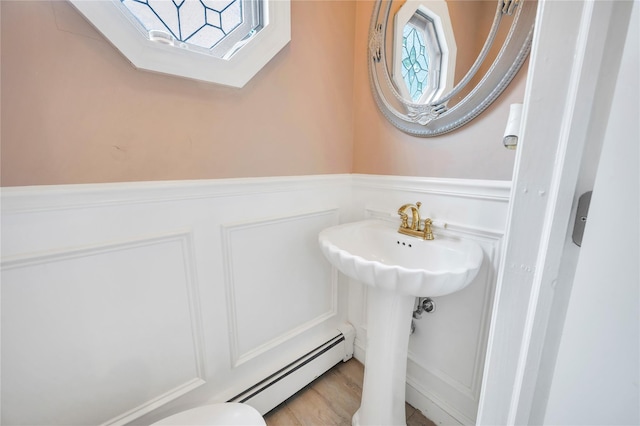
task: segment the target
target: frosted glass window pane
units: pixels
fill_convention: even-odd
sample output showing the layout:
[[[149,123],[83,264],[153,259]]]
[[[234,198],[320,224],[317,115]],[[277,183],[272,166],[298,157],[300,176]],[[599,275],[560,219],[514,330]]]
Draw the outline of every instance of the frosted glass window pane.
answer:
[[[263,26],[259,14],[260,9],[255,0],[119,0],[146,32],[159,31],[171,36],[173,40],[179,44],[207,49],[215,56],[224,57],[229,51],[233,52],[235,44],[252,35]],[[215,49],[222,41],[228,39],[229,42]],[[172,41],[167,38],[166,42],[171,45]]]
[[[402,67],[402,75],[413,101],[417,102],[428,86],[429,65],[429,60],[426,51],[424,37],[423,33],[411,25],[406,25],[403,32]]]
[[[242,13],[240,5],[241,5],[240,1],[236,1],[228,7],[221,12],[222,22],[222,29],[227,33],[231,31],[235,28],[242,23]]]
[[[206,48],[208,48],[217,43],[224,38],[225,34],[221,29],[215,27],[209,26],[205,26],[202,30],[197,32],[194,36],[189,39],[188,42],[194,45]]]
[[[159,29],[168,30],[165,27],[164,23],[160,20],[158,16],[151,12],[147,4],[133,0],[123,0],[122,2],[127,8],[131,13],[141,24],[146,30]],[[177,38],[175,34],[173,38]]]
[[[211,9],[207,9],[206,12],[206,21],[210,26],[220,28],[221,26],[221,16],[220,12]]]
[[[149,0],[147,4],[147,10],[146,14],[155,14],[162,22],[166,28],[170,30],[173,35],[180,41],[179,31],[180,33],[178,15],[178,10],[172,0]],[[163,29],[161,28],[153,28],[156,29]]]
[[[223,10],[230,5],[236,1],[234,0],[202,0],[202,3],[207,7],[214,10],[221,11]]]
[[[204,27],[206,23],[206,14],[204,9],[199,2],[189,1],[183,1],[183,2],[179,9],[180,25],[181,41],[186,41],[198,31]]]

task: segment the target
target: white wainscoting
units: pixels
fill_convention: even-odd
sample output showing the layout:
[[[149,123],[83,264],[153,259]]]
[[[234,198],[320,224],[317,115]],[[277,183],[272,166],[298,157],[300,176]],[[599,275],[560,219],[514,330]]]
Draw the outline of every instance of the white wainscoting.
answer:
[[[205,403],[226,401],[333,337],[347,319],[356,327],[356,357],[364,361],[366,288],[335,272],[321,254],[317,240],[318,231],[331,225],[371,217],[397,221],[397,206],[421,200],[423,216],[434,218],[436,232],[477,240],[485,251],[485,264],[474,284],[459,293],[436,299],[437,313],[423,315],[410,342],[407,400],[436,422],[472,424],[475,418],[501,239],[506,220],[510,184],[502,182],[358,175],[317,176],[2,188],[2,424],[87,424],[148,424],[173,413]]]
[[[327,262],[319,262],[317,258],[318,250],[317,236],[322,229],[338,224],[338,209],[306,213],[266,220],[246,222],[222,227],[224,245],[225,271],[232,362],[235,367],[272,349],[294,336],[338,314],[337,305],[337,271]],[[288,294],[286,298],[273,299],[274,294]],[[282,250],[272,250],[275,240]],[[308,281],[319,285],[304,285]],[[304,303],[294,303],[299,300]],[[269,304],[262,303],[268,300]]]
[[[265,378],[327,340],[346,321],[346,285],[338,285],[338,276],[321,254],[317,240],[319,230],[339,223],[350,207],[350,175],[305,177],[6,188],[2,192],[2,424],[147,424],[165,416],[202,403],[225,401]]]
[[[437,310],[431,314],[423,313],[421,319],[415,321],[416,329],[410,340],[407,374],[407,401],[422,410],[427,417],[440,424],[474,424],[479,400],[488,333],[502,238],[505,226],[510,190],[509,182],[355,175],[353,179],[354,202],[353,219],[374,218],[398,222],[397,207],[406,203],[422,202],[421,215],[434,219],[436,239],[439,235],[471,239],[480,244],[485,254],[484,264],[474,282],[464,290],[444,297],[434,298]],[[366,357],[366,288],[358,283],[350,282],[349,319],[356,329],[356,357],[362,360]]]
[[[205,370],[198,290],[194,279],[190,232],[115,242],[17,257],[3,263],[2,282],[3,404],[4,424],[98,424],[110,418],[115,422],[128,417],[131,406],[142,408],[174,399],[205,383]],[[168,364],[171,368],[159,374]],[[102,405],[96,401],[110,401]]]

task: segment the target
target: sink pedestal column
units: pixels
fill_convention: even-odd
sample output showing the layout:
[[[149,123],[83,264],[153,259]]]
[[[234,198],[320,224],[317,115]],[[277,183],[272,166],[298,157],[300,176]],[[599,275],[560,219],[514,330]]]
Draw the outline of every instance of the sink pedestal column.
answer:
[[[406,425],[405,408],[405,387],[408,346],[413,307],[416,297],[400,294],[396,291],[390,291],[373,287],[367,287],[367,334],[366,357],[361,405],[351,421],[354,426],[389,425]]]

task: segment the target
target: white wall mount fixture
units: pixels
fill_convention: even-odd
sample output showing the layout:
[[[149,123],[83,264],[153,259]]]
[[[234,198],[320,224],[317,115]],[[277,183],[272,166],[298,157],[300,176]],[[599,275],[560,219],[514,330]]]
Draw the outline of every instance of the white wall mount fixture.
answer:
[[[123,10],[119,0],[70,0],[77,10],[99,30],[136,68],[166,74],[239,88],[241,88],[263,68],[290,40],[290,0],[263,0],[264,27],[229,58],[219,58],[197,51],[151,40],[137,28]]]
[[[519,103],[515,103],[510,105],[509,115],[503,139],[503,144],[505,148],[513,150],[516,149],[520,135],[521,130],[521,126],[522,110],[523,104]]]

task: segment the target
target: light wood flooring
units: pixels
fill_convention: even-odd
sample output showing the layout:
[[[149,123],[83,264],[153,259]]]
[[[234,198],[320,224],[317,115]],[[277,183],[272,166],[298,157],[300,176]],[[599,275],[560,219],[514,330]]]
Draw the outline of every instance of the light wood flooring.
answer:
[[[362,388],[364,369],[363,365],[354,358],[345,363],[340,363],[264,416],[268,426],[286,426],[290,425],[319,426],[333,425],[340,426],[350,426],[352,417],[359,407]],[[407,426],[436,426],[433,422],[424,417],[420,411],[406,403]]]

